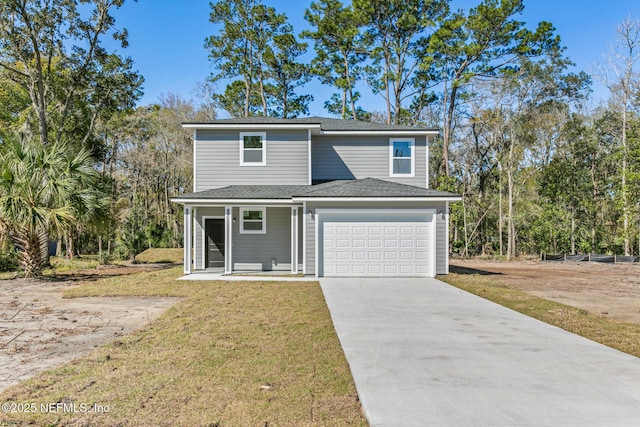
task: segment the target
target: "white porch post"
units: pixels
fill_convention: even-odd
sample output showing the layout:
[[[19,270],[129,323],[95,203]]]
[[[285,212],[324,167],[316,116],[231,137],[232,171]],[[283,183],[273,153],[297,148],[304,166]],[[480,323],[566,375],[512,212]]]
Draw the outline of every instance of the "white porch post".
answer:
[[[231,274],[233,270],[232,250],[233,218],[233,210],[232,206],[225,206],[225,216],[225,248],[224,271],[225,274]]]
[[[291,274],[298,274],[298,265],[299,261],[298,257],[299,247],[299,235],[298,212],[298,207],[292,207],[291,210]]]
[[[184,274],[191,274],[192,270],[192,262],[191,258],[192,252],[192,236],[191,232],[192,228],[192,209],[190,205],[185,205],[184,208]]]

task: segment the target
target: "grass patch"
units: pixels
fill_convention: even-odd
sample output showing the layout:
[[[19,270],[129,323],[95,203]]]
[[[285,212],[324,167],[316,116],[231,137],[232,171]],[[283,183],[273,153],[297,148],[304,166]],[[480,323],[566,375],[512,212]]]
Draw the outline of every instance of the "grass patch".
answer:
[[[586,310],[574,307],[537,297],[504,284],[493,281],[489,278],[478,275],[468,275],[450,274],[438,278],[443,281],[461,289],[547,323],[605,345],[635,356],[640,358],[640,325],[633,323],[620,321],[591,313]]]
[[[185,297],[162,316],[136,333],[109,344],[74,362],[21,383],[0,394],[0,402],[57,402],[109,406],[109,413],[40,413],[30,414],[0,413],[0,423],[29,422],[39,425],[154,425],[163,426],[291,425],[302,426],[325,425],[367,425],[361,412],[351,374],[333,327],[321,290],[317,282],[200,282],[174,281],[182,273],[180,267],[101,280],[68,290],[64,297],[123,295],[168,295]]]
[[[169,248],[155,248],[151,249],[148,249],[144,251],[136,256],[136,261],[143,263],[168,263],[181,264],[183,261],[183,253],[184,249],[178,248],[179,249]]]

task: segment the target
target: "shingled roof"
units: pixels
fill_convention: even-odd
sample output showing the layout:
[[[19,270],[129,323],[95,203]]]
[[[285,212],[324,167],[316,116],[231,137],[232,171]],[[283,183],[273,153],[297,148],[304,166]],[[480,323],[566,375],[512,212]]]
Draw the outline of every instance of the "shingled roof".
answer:
[[[188,194],[175,198],[179,200],[190,201],[194,202],[208,200],[279,200],[302,199],[345,198],[459,198],[456,194],[371,178],[355,180],[337,180],[315,185],[235,185]]]
[[[310,188],[303,194],[295,195],[300,198],[356,198],[360,197],[367,198],[384,198],[388,197],[397,198],[413,198],[417,197],[421,198],[440,197],[459,197],[452,193],[445,192],[409,185],[372,178],[364,178],[366,179],[350,180],[341,181],[332,186],[327,186],[321,185]]]
[[[398,125],[331,118],[317,117],[313,117],[286,119],[282,118],[257,116],[246,118],[238,118],[222,119],[205,122],[187,122],[183,123],[184,126],[195,127],[199,126],[232,125],[301,125],[320,126],[320,130],[325,131],[412,131],[418,132],[435,131],[438,129],[402,125]]]

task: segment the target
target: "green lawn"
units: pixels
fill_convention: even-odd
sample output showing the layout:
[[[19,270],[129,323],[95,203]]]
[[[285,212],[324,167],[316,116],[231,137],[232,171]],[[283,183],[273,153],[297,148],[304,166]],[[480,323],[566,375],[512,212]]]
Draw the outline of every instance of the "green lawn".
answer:
[[[182,300],[157,320],[136,333],[105,346],[74,362],[19,384],[0,394],[0,402],[63,402],[108,407],[109,412],[12,414],[0,413],[0,419],[11,426],[16,421],[47,425],[257,426],[368,425],[362,415],[350,371],[334,330],[321,290],[317,282],[177,282],[182,266],[170,269],[102,280],[68,290],[65,297],[142,295],[181,296]]]

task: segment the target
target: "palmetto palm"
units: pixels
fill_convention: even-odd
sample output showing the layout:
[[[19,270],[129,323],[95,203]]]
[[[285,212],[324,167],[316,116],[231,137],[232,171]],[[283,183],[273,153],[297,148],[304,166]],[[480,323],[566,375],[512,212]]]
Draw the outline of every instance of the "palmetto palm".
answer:
[[[65,144],[57,143],[46,145],[27,139],[20,141],[10,141],[0,154],[0,221],[6,229],[11,231],[20,256],[20,263],[26,278],[40,273],[47,259],[48,235],[52,232],[63,233],[75,222],[104,205],[103,194],[97,190],[96,182],[98,176],[89,153],[85,150],[75,151]]]

